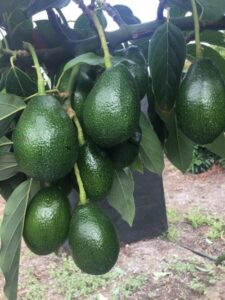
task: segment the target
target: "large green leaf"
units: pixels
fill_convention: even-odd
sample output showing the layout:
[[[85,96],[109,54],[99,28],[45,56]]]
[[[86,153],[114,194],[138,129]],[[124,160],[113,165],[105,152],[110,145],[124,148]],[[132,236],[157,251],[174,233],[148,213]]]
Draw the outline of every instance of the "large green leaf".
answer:
[[[9,178],[10,178],[16,174],[19,170],[18,165],[16,161],[15,156],[12,152],[8,153],[0,152],[0,181],[6,180]]]
[[[119,171],[115,171],[115,176],[114,180],[113,185],[110,192],[107,197],[107,199],[110,205],[119,212],[123,220],[125,220],[131,227],[135,216],[135,203],[133,195],[134,189],[134,182],[133,178],[132,173],[129,168],[123,170]]]
[[[176,26],[169,22],[166,22],[158,28],[153,35],[149,45],[149,65],[152,78],[153,90],[155,95],[156,101],[160,109],[165,112],[170,112],[174,106],[176,94],[178,89],[186,55],[186,46],[183,34]]]
[[[159,175],[161,175],[164,168],[164,154],[162,146],[151,124],[142,112],[140,119],[140,126],[142,133],[142,137],[140,147],[140,156],[143,163],[146,168],[150,171]]]
[[[202,45],[203,53],[203,57],[208,58],[210,58],[219,70],[225,82],[225,60],[217,51],[210,47],[205,45]],[[195,52],[195,44],[189,44],[187,50],[188,48],[188,55],[192,56],[190,57],[195,57],[196,53]]]
[[[222,18],[225,13],[225,1],[223,0],[198,0],[198,3],[202,6],[203,10],[203,14],[202,18],[204,19],[211,20],[217,20],[221,18]]]
[[[165,143],[165,153],[170,161],[180,170],[183,172],[186,172],[192,160],[192,156],[194,145],[194,143],[187,138],[179,129],[177,123],[176,117],[174,113],[172,113],[169,117],[165,118],[164,119],[169,134],[167,139]]]
[[[8,127],[10,126],[11,122],[16,115],[16,113],[24,109],[26,106],[23,100],[19,97],[15,95],[11,94],[6,94],[0,93],[0,137],[4,135],[7,131]]]
[[[23,230],[25,214],[28,202],[36,193],[39,189],[39,182],[29,179],[18,186],[11,195],[6,203],[3,220],[1,228],[1,238],[0,261],[0,266],[5,278],[5,285],[4,289],[5,295],[9,300],[13,300],[17,299],[17,293],[18,279],[19,269],[20,249],[21,241]]]
[[[206,30],[201,33],[201,37],[200,37],[202,42],[205,42],[214,45],[222,47],[225,47],[225,35],[224,33],[220,31],[210,30]]]
[[[7,137],[4,136],[0,138],[0,152],[9,152],[13,143],[12,141],[7,138]]]
[[[212,143],[205,145],[207,149],[223,158],[225,158],[225,133],[222,133],[219,137],[215,139]]]
[[[13,300],[17,299],[17,294],[18,278],[19,270],[20,248],[22,235],[23,233],[24,219],[28,202],[36,193],[39,189],[39,182],[30,179],[25,181],[18,186],[11,195],[6,203],[1,229],[1,238],[0,261],[0,266],[4,275],[5,279],[5,285],[4,289],[5,295],[9,300]]]

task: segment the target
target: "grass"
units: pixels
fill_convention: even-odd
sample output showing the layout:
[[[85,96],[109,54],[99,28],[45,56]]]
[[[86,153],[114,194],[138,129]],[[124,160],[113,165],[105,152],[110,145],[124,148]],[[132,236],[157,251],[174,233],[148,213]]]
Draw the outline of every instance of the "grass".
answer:
[[[20,286],[20,290],[24,292],[20,293],[23,294],[19,297],[17,298],[20,300],[29,300],[38,299],[40,300],[45,298],[44,296],[45,288],[43,284],[44,283],[41,283],[35,275],[35,271],[33,267],[31,267],[27,269],[22,281],[21,282]]]
[[[63,295],[65,300],[68,300],[81,297],[86,297],[91,294],[95,292],[99,289],[109,284],[115,280],[119,280],[124,274],[123,270],[116,268],[110,272],[104,275],[97,276],[93,276],[85,274],[79,271],[79,270],[75,265],[71,257],[70,256],[62,255],[61,259],[62,263],[52,262],[50,266],[50,277],[52,284],[51,286],[60,294]]]
[[[98,276],[93,276],[83,273],[76,267],[72,258],[65,253],[58,256],[51,256],[49,259],[49,265],[45,272],[45,279],[41,274],[39,275],[34,267],[28,267],[23,273],[20,282],[18,300],[44,300],[50,298],[69,300],[76,299],[90,299],[95,300],[104,299],[104,297],[101,293],[107,293],[110,300],[125,299],[140,289],[147,281],[149,277],[145,274],[128,274],[120,268],[113,268],[109,273]],[[24,255],[28,255],[26,251]]]
[[[166,234],[167,239],[171,241],[172,242],[173,242],[177,241],[181,234],[180,228],[179,230],[175,225],[172,224],[171,226],[170,224],[168,230]]]
[[[206,284],[197,278],[195,278],[189,283],[188,287],[189,285],[190,289],[191,289],[197,293],[201,295],[204,295],[206,291],[207,287]]]
[[[167,239],[173,242],[177,241],[177,240],[180,236],[181,232],[179,228],[178,230],[177,223],[178,223],[183,220],[183,215],[175,210],[170,208],[168,208],[167,211],[167,215],[169,226],[168,230],[166,235]]]
[[[214,240],[221,238],[225,233],[225,223],[223,220],[207,215],[203,214],[200,209],[196,208],[194,209],[193,209],[187,214],[185,218],[187,222],[191,224],[191,226],[195,229],[199,228],[201,226],[210,226],[209,230],[206,235],[209,239]]]
[[[177,223],[183,220],[183,214],[171,208],[168,208],[167,210],[167,214],[168,222],[173,224],[176,223]]]
[[[207,263],[202,263],[199,266],[199,262],[194,260],[186,261],[181,261],[176,258],[171,260],[165,270],[165,274],[169,272],[176,276],[178,280],[183,280],[186,276],[187,280],[186,286],[200,295],[203,295],[206,291],[208,286],[215,285],[219,281],[223,281],[225,278],[225,274],[224,269],[220,269],[216,268],[211,264]]]

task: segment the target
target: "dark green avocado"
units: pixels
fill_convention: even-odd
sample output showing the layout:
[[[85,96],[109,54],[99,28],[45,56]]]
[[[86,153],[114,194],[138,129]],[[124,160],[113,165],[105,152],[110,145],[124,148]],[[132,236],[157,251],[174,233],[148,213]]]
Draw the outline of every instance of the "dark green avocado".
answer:
[[[138,126],[140,114],[140,103],[138,93],[134,79],[126,67],[121,64],[119,64],[109,69],[105,70],[98,80],[89,94],[84,104],[83,113],[83,124],[86,132],[94,142],[100,146],[107,147],[111,147],[124,141],[131,137]]]
[[[82,118],[84,101],[85,101],[92,88],[94,84],[94,83],[91,79],[86,73],[82,72],[80,72],[78,80],[77,80],[71,101],[71,105],[75,112],[77,117],[82,124]]]
[[[176,104],[176,114],[179,128],[183,131],[183,133],[195,143],[203,145],[213,142],[225,129],[225,86],[222,78],[217,68],[210,59],[202,58],[204,59],[199,59],[194,62],[189,69],[180,87]]]
[[[29,205],[26,212],[23,236],[27,245],[31,251],[39,255],[46,255],[58,250],[58,249],[63,243],[67,237],[69,229],[70,220],[71,216],[70,209],[70,205],[67,197],[55,187],[48,187],[39,191]]]
[[[85,190],[89,199],[98,200],[96,199],[101,199],[107,195],[112,185],[114,177],[114,170],[111,162],[106,153],[91,142],[88,142],[80,148],[77,162]]]
[[[36,96],[30,101],[21,116],[17,124],[13,135],[14,149],[17,162],[21,170],[28,176],[44,181],[56,181],[60,178],[64,177],[73,167],[78,155],[78,141],[76,128],[63,109],[57,99],[51,96]]]
[[[138,155],[140,147],[141,137],[142,135],[140,127],[134,133],[132,137],[126,141],[113,147],[108,149],[109,156],[113,164],[116,169],[122,169],[128,166],[133,163],[136,159]]]
[[[116,230],[112,222],[111,221],[98,206],[96,203],[89,203],[89,204],[77,206],[72,217],[69,232],[69,243],[73,258],[76,264],[83,272],[94,275],[98,275],[106,273],[113,267],[117,260],[119,253],[120,246]]]

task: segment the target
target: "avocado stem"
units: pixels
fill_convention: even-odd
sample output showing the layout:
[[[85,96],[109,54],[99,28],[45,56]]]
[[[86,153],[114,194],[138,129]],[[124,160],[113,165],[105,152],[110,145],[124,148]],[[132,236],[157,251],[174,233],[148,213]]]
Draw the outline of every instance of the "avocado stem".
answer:
[[[88,203],[87,195],[86,194],[83,184],[80,174],[80,173],[77,163],[76,163],[74,167],[74,170],[78,185],[79,189],[79,203],[80,205],[84,205]]]
[[[72,108],[71,103],[71,99],[73,96],[74,86],[76,78],[79,72],[79,67],[74,67],[71,72],[69,80],[69,83],[66,91],[69,95],[69,100],[70,106],[67,112],[71,119],[73,119],[73,120],[78,132],[78,138],[79,144],[80,146],[84,145],[85,141],[83,131],[80,123],[76,115],[76,113]]]
[[[82,128],[80,123],[76,115],[76,112],[73,119],[73,120],[78,132],[78,137],[79,145],[82,146],[85,144],[85,140]]]
[[[103,48],[104,58],[105,68],[107,69],[112,67],[112,61],[108,46],[105,34],[102,26],[95,12],[94,11],[90,11],[90,16],[96,28],[101,44],[102,50]]]
[[[195,0],[191,0],[192,8],[193,17],[194,21],[195,40],[196,46],[196,58],[202,58],[202,51],[200,39],[200,34],[199,19],[198,15],[197,8]]]
[[[34,66],[36,70],[37,77],[38,95],[46,95],[45,88],[45,82],[42,75],[41,70],[41,68],[38,60],[37,55],[34,48],[30,43],[26,42],[23,43],[25,49],[29,51],[31,54],[34,64]]]

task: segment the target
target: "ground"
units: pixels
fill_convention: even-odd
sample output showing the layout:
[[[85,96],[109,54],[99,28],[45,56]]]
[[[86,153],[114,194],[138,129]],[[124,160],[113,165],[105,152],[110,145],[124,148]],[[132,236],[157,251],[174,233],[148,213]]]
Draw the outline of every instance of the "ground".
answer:
[[[18,298],[22,300],[67,300],[71,299],[110,300],[121,300],[126,299],[137,300],[158,299],[162,300],[189,299],[225,300],[225,266],[216,267],[212,259],[225,252],[225,216],[224,212],[225,202],[225,170],[217,167],[201,175],[183,175],[166,161],[166,167],[163,176],[166,202],[168,211],[169,229],[168,233],[158,238],[143,241],[122,247],[118,262],[111,272],[103,276],[89,276],[81,273],[75,266],[70,256],[61,251],[58,256],[54,254],[46,257],[39,257],[32,254],[23,243],[21,261]],[[185,248],[186,247],[208,256],[208,258],[202,257]],[[0,212],[2,212],[5,200],[1,199],[0,204]],[[3,285],[3,277],[0,281],[1,292]],[[0,299],[4,299],[3,295],[0,291]]]

